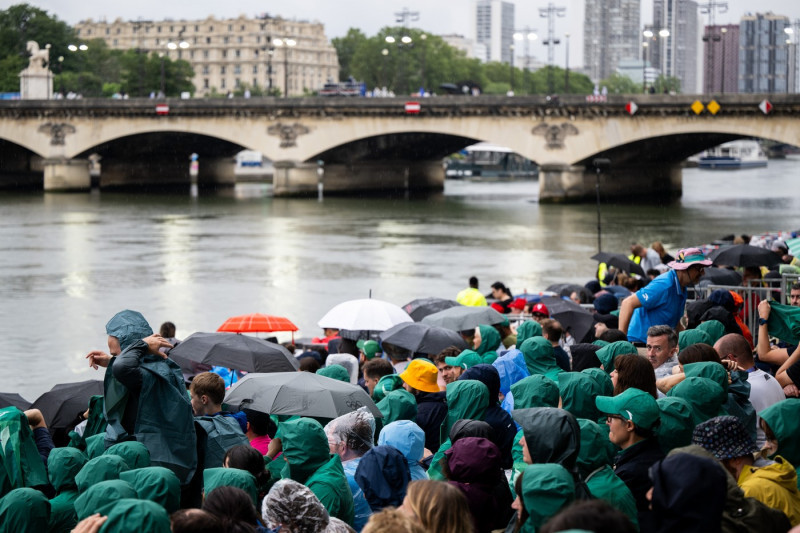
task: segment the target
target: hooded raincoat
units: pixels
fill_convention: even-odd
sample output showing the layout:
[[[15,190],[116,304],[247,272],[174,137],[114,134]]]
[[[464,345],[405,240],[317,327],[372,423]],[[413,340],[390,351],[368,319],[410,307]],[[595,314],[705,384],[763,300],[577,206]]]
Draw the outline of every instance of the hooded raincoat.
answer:
[[[0,460],[3,466],[0,470],[0,495],[4,495],[11,490],[17,488],[46,485],[48,480],[45,466],[38,452],[28,421],[23,412],[13,406],[0,409]]]
[[[283,454],[287,463],[282,472],[283,479],[289,478],[305,485],[315,494],[331,515],[351,525],[354,520],[354,511],[353,498],[345,476],[339,456],[330,454],[327,438],[321,425],[312,419],[302,418],[280,423],[283,438]]]
[[[153,502],[145,500],[123,499],[111,505],[101,508],[101,514],[106,514],[107,520],[100,529],[100,533],[125,533],[136,532],[159,533],[170,533],[171,529],[170,520],[168,515],[164,508]]]
[[[139,499],[152,501],[162,506],[170,514],[178,510],[180,506],[181,489],[179,480],[173,472],[163,467],[147,467],[120,473],[120,479],[129,483],[133,486]]]
[[[715,362],[698,362],[684,365],[684,373],[686,377],[701,377],[710,379],[721,386],[727,395],[724,408],[729,415],[737,417],[743,425],[752,439],[756,441],[756,429],[757,419],[755,410],[749,400],[750,390],[746,371],[743,379],[739,372],[730,373],[731,382],[729,385],[729,375],[727,370],[721,365]]]
[[[474,350],[478,353],[485,364],[492,364],[498,358],[497,349],[501,343],[500,335],[494,327],[487,325],[481,325],[478,327],[481,337],[481,344]]]
[[[135,441],[128,441],[116,444],[105,450],[104,455],[115,455],[123,459],[130,469],[135,469],[142,468],[150,466],[150,454],[148,450],[142,443]]]
[[[346,383],[350,383],[350,376],[347,370],[342,366],[337,364],[333,364],[322,368],[317,371],[317,374],[326,377],[337,380],[342,381]]]
[[[719,320],[706,320],[700,324],[694,329],[704,331],[709,337],[711,341],[710,345],[713,346],[726,332],[725,326]]]
[[[638,352],[635,346],[631,343],[627,341],[616,341],[600,348],[596,353],[597,358],[599,359],[605,371],[610,374],[614,369],[614,360],[618,355],[629,354],[637,354]]]
[[[516,346],[519,348],[524,341],[534,337],[542,337],[542,328],[540,324],[533,320],[526,320],[519,325],[517,329],[517,342]]]
[[[562,370],[557,364],[551,343],[542,337],[534,337],[528,339],[519,346],[524,356],[528,370],[531,375],[543,375],[555,381]]]
[[[669,396],[657,399],[660,415],[660,424],[656,429],[656,436],[663,452],[668,453],[673,449],[691,444],[694,426],[691,403],[682,398]]]
[[[695,426],[717,416],[723,416],[728,414],[723,407],[727,400],[727,395],[722,387],[711,379],[700,377],[689,377],[668,391],[667,397],[680,397],[688,402],[692,409],[693,420]]]
[[[444,458],[444,452],[452,446],[449,436],[450,428],[459,420],[465,419],[476,420],[483,420],[489,403],[488,389],[482,382],[474,380],[458,380],[448,385],[446,393],[448,408],[448,414],[441,428],[441,438],[446,438],[433,457],[428,473],[431,479],[438,480],[444,480],[441,466],[441,462]]]
[[[119,479],[120,473],[130,469],[123,459],[115,455],[103,455],[87,462],[76,476],[75,480],[79,493],[83,493],[91,486],[102,481]]]
[[[384,425],[398,420],[406,420],[415,421],[418,410],[418,406],[414,395],[404,389],[398,389],[389,392],[383,399],[379,401],[376,405],[384,417],[380,420]]]
[[[525,469],[522,482],[522,502],[529,515],[520,531],[524,533],[535,533],[551,517],[574,501],[575,497],[575,488],[571,474],[564,468],[557,464],[532,464]]]
[[[578,419],[580,427],[580,449],[577,461],[579,471],[593,497],[606,501],[618,510],[624,513],[633,523],[638,525],[637,509],[635,499],[626,485],[614,472],[610,465],[616,450],[615,446],[608,440],[608,430],[602,427],[592,420]]]
[[[250,472],[236,468],[226,468],[221,467],[215,468],[205,469],[203,473],[204,489],[205,494],[208,494],[218,487],[227,486],[238,488],[244,491],[252,498],[254,505],[258,506],[258,491],[255,478]]]
[[[242,431],[239,423],[235,418],[218,414],[214,416],[201,416],[195,417],[195,422],[203,430],[197,429],[197,439],[204,439],[205,445],[204,469],[222,467],[225,454],[231,448],[238,445],[249,445],[249,441]]]
[[[74,506],[78,494],[75,477],[87,461],[86,456],[79,449],[68,447],[53,449],[48,458],[48,471],[50,482],[58,495],[50,500],[51,510],[49,526],[49,531],[53,533],[68,533],[74,528],[78,521]]]
[[[713,346],[712,337],[707,332],[700,329],[692,329],[679,332],[679,350],[682,350],[691,345],[702,343]]]
[[[47,531],[50,515],[50,504],[48,500],[40,491],[28,487],[13,489],[0,499],[0,533],[42,532]]]
[[[570,412],[577,418],[583,418],[596,421],[600,418],[601,414],[597,408],[594,401],[596,397],[602,395],[602,390],[597,381],[590,376],[581,372],[565,372],[558,375],[558,383],[562,404],[562,408]]]
[[[373,391],[372,398],[376,403],[382,400],[389,392],[403,388],[403,381],[398,374],[390,374],[381,378],[376,385]]]
[[[431,450],[439,449],[440,441],[440,428],[447,415],[446,395],[444,391],[433,393],[418,391],[415,395],[415,399],[417,403],[417,411],[415,423],[422,429],[425,435],[425,447]]]
[[[581,373],[586,374],[593,378],[599,384],[601,391],[600,395],[605,396],[613,396],[613,382],[610,375],[600,368],[588,368],[581,371]]]
[[[425,435],[421,428],[413,422],[406,420],[399,420],[386,425],[381,431],[378,440],[378,446],[391,446],[399,450],[407,460],[412,481],[428,479],[428,474],[419,462],[423,457],[425,445]]]
[[[78,520],[82,520],[97,512],[102,507],[120,500],[125,499],[137,498],[136,492],[130,484],[124,481],[118,479],[102,481],[91,486],[78,497],[74,505]]]
[[[388,506],[399,507],[402,503],[411,479],[407,461],[401,452],[392,446],[376,446],[365,453],[359,462],[354,476],[356,481],[363,492],[373,512],[378,512]]]
[[[778,445],[777,453],[798,469],[800,465],[800,419],[798,415],[800,411],[800,399],[790,398],[774,404],[760,412],[759,416],[767,425],[775,436]]]
[[[797,486],[797,473],[794,467],[781,457],[776,455],[774,463],[761,467],[744,467],[739,476],[738,483],[745,495],[758,500],[770,507],[785,512],[793,527],[800,524],[800,493]]]

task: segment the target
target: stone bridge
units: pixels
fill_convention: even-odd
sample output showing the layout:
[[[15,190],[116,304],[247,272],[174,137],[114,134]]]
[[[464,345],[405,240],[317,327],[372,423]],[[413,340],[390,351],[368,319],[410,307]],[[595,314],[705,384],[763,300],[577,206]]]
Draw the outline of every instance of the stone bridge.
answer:
[[[157,101],[102,99],[0,102],[0,187],[42,187],[48,191],[89,189],[88,156],[96,153],[103,159],[99,187],[160,187],[189,184],[189,154],[200,154],[198,184],[220,186],[234,184],[234,154],[243,149],[258,150],[275,164],[274,190],[276,195],[316,194],[318,179],[324,180],[325,194],[404,189],[441,189],[444,181],[442,158],[479,140],[508,147],[540,165],[540,201],[578,201],[593,197],[596,177],[590,163],[596,158],[609,158],[610,166],[600,177],[604,197],[681,194],[681,162],[692,154],[733,139],[753,136],[797,146],[800,142],[800,95],[714,95],[720,109],[714,114],[707,109],[711,96],[634,95],[609,97],[606,103],[590,103],[581,95],[548,100],[544,97],[440,97],[421,99],[419,114],[406,114],[405,99],[305,98],[301,99],[167,100],[168,114],[156,114]],[[766,97],[774,108],[768,116],[757,107]],[[690,107],[697,99],[707,107],[698,115]],[[632,116],[624,107],[632,100],[639,108]]]

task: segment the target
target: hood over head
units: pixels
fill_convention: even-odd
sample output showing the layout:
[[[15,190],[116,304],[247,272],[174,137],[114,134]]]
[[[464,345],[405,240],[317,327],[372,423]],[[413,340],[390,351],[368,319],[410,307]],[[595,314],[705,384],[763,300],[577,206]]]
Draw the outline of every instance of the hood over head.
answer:
[[[101,528],[100,533],[129,533],[135,531],[151,533],[170,533],[171,527],[169,516],[163,507],[151,501],[132,499],[122,499],[110,506],[105,506],[100,509],[101,514],[107,514],[107,519]]]
[[[727,392],[729,384],[729,376],[727,370],[721,364],[714,362],[703,362],[690,363],[683,366],[685,377],[698,377],[710,379],[719,385]]]
[[[548,340],[538,336],[527,339],[519,346],[525,358],[526,364],[531,375],[546,375],[553,379],[561,370],[556,362],[553,347]]]
[[[86,463],[87,459],[83,452],[76,448],[68,447],[52,449],[47,462],[47,466],[50,483],[57,492],[71,488],[77,488],[75,478]]]
[[[610,441],[608,436],[609,434],[607,427],[602,427],[592,420],[584,419],[578,419],[580,430],[580,448],[577,460],[577,465],[582,478],[587,478],[591,473],[605,465],[611,465],[616,451],[615,447]]]
[[[614,360],[618,355],[627,354],[638,354],[636,347],[631,343],[627,341],[616,341],[600,348],[596,353],[597,358],[599,359],[605,371],[610,374],[614,369]]]
[[[147,448],[141,442],[133,441],[126,441],[113,445],[104,451],[103,455],[115,455],[123,459],[130,469],[136,469],[150,466],[150,454]]]
[[[378,445],[383,446],[391,446],[399,450],[406,458],[410,464],[420,461],[424,455],[425,434],[423,430],[414,422],[407,420],[399,420],[385,425],[380,433],[378,440]]]
[[[681,397],[669,396],[657,399],[660,414],[660,424],[656,429],[656,435],[663,452],[668,453],[673,449],[682,447],[691,444],[693,430],[695,426],[691,404]]]
[[[464,483],[473,483],[495,486],[500,480],[502,459],[499,448],[488,439],[476,437],[465,437],[453,443],[452,447],[444,452],[450,474],[449,480]]]
[[[537,321],[528,319],[521,323],[517,328],[517,342],[516,346],[520,347],[523,342],[534,337],[542,337],[542,327]]]
[[[601,395],[608,396],[613,395],[613,382],[609,374],[599,368],[588,368],[581,371],[581,372],[590,376],[600,385],[601,391]]]
[[[462,373],[458,380],[476,380],[481,382],[487,387],[489,396],[489,406],[494,405],[498,403],[500,390],[500,379],[498,371],[493,365],[485,364],[479,364],[468,369]]]
[[[407,488],[411,478],[407,460],[401,452],[392,446],[376,446],[362,456],[355,473],[355,480],[362,489],[372,511],[377,512],[388,506],[400,507],[405,497]]]
[[[250,472],[236,468],[227,468],[219,467],[217,468],[208,468],[203,471],[204,493],[208,494],[215,489],[222,486],[228,486],[238,488],[246,492],[253,500],[254,505],[258,505],[258,495],[257,486],[255,478]],[[326,451],[328,450],[326,440]]]
[[[706,331],[697,328],[695,329],[685,330],[680,332],[678,336],[679,338],[679,350],[682,350],[691,345],[702,343],[712,346],[714,343],[711,337]]]
[[[319,375],[347,383],[350,383],[350,375],[348,371],[345,367],[338,364],[333,364],[319,369],[316,373]]]
[[[483,420],[485,415],[486,410],[489,405],[488,389],[482,382],[474,380],[458,380],[447,385],[446,396],[448,411],[443,435],[449,435],[450,429],[458,420],[466,419],[475,420]]]
[[[390,423],[399,420],[415,420],[418,412],[418,406],[414,395],[404,389],[392,390],[381,400],[376,405],[383,415],[382,419],[383,423]]]
[[[75,479],[79,492],[83,492],[93,485],[102,481],[110,480],[119,478],[120,473],[130,469],[126,462],[118,456],[114,455],[103,455],[88,461],[76,476]]]
[[[522,409],[513,411],[513,418],[522,428],[529,453],[534,464],[545,463],[554,463],[559,464],[571,471],[575,466],[580,446],[580,428],[576,419],[573,415],[564,409],[542,407],[538,408]]]
[[[458,420],[452,427],[449,434],[451,445],[463,438],[474,437],[484,438],[496,443],[496,434],[491,425],[484,421],[470,420]]]
[[[711,319],[713,320],[707,320],[698,325],[695,329],[706,332],[709,336],[711,341],[710,345],[713,346],[721,337],[725,335],[725,327],[720,321]]]
[[[542,375],[533,375],[519,381],[512,386],[511,390],[514,400],[514,409],[523,409],[537,407],[557,407],[559,402],[560,394],[558,386],[556,382]]]
[[[590,376],[581,372],[564,372],[558,375],[558,383],[562,404],[562,408],[570,412],[577,418],[584,418],[592,420],[597,420],[601,416],[595,404],[594,399],[602,394],[601,388],[597,381]]]
[[[376,403],[383,399],[389,392],[403,388],[403,381],[398,374],[391,374],[382,377],[376,385],[373,391],[372,398]]]
[[[524,525],[525,531],[537,531],[550,518],[575,500],[575,487],[572,475],[562,466],[555,464],[532,464],[527,467],[523,473],[521,498],[529,516]]]
[[[511,386],[520,380],[530,375],[525,362],[524,356],[521,351],[516,348],[505,353],[493,362],[492,365],[498,372],[500,380],[500,392],[505,395],[509,393]]]
[[[119,342],[121,351],[123,351],[132,344],[137,341],[147,337],[153,334],[153,330],[140,312],[129,310],[123,310],[113,316],[106,325],[106,331],[107,335],[115,337]]]
[[[481,337],[481,344],[474,350],[481,356],[495,352],[501,343],[500,335],[494,327],[489,325],[479,325],[478,327]]]
[[[283,454],[287,463],[283,475],[301,483],[305,482],[314,472],[330,460],[330,453],[327,437],[321,424],[315,420],[308,418],[299,418],[280,423],[279,428],[282,435]]]
[[[181,489],[179,480],[175,473],[165,467],[153,466],[128,471],[120,474],[120,479],[129,483],[134,488],[139,499],[149,500],[161,505],[170,514],[180,508]]]
[[[137,498],[136,490],[128,482],[117,479],[99,482],[91,486],[76,499],[74,505],[79,522],[97,512],[100,508],[123,499]]]
[[[701,377],[688,377],[669,391],[667,397],[677,397],[682,398],[690,404],[695,425],[699,424],[716,416],[726,414],[722,408],[727,400],[727,395],[720,385],[710,379]]]
[[[800,419],[797,415],[800,411],[800,398],[790,398],[772,405],[759,413],[760,418],[767,424],[777,440],[778,444],[777,453],[794,465],[800,464]]]
[[[47,531],[51,512],[51,506],[49,501],[40,491],[30,488],[18,488],[10,491],[0,499],[0,533],[41,532]]]

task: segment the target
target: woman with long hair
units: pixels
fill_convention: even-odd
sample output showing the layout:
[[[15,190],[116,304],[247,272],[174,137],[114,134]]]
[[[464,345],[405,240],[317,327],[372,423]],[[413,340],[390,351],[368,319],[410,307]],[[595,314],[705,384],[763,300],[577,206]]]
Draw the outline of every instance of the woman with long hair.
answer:
[[[634,354],[624,354],[617,356],[614,360],[614,369],[611,373],[612,382],[614,386],[613,396],[617,396],[629,388],[636,388],[648,393],[656,399],[658,398],[655,373],[652,364],[647,358]]]
[[[427,533],[473,533],[473,526],[472,517],[465,497],[457,487],[446,482],[429,480],[418,480],[410,483],[404,500],[400,509],[404,511],[420,522]]]

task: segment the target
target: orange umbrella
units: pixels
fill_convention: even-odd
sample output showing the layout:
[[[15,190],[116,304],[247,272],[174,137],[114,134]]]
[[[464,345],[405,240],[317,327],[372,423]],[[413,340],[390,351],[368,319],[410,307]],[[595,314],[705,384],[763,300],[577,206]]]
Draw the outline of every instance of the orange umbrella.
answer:
[[[285,317],[272,316],[256,313],[228,318],[218,329],[217,332],[231,332],[235,333],[256,332],[297,331],[298,327]],[[293,341],[293,333],[292,334],[292,343]]]

